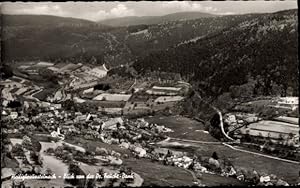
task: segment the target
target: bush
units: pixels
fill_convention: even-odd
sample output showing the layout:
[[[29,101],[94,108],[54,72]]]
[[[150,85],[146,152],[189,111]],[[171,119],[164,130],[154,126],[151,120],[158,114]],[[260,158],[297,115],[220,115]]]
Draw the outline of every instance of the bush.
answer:
[[[2,64],[2,66],[0,66],[1,77],[4,79],[6,79],[13,76],[13,70],[10,66],[6,64]]]
[[[36,163],[34,164],[41,165],[43,164],[42,159],[42,158],[39,153],[40,152],[36,152],[32,151],[31,153],[30,151],[30,155],[31,159]]]
[[[22,142],[22,146],[25,148],[29,150],[32,150],[33,146],[32,148],[32,143],[30,138],[28,136],[24,136]]]
[[[53,148],[49,148],[45,151],[48,153],[53,153],[54,155],[55,151]]]
[[[55,149],[54,153],[55,151],[55,156],[60,157],[61,158],[63,154],[63,146],[59,146]]]
[[[24,153],[22,145],[17,143],[18,144],[15,144],[12,148],[11,153],[15,156],[25,156]]]
[[[18,101],[10,101],[7,105],[7,107],[12,108],[17,108],[22,106],[20,102]]]
[[[49,168],[47,168],[45,172],[46,175],[52,175],[53,173],[51,169]]]
[[[84,173],[79,167],[79,166],[73,163],[72,162],[69,166],[69,174],[74,174],[74,177],[76,178],[72,179],[66,179],[65,181],[73,185],[74,186],[83,186],[82,182],[83,183],[85,183],[79,180],[81,179],[77,179],[76,176],[77,175],[84,175]]]

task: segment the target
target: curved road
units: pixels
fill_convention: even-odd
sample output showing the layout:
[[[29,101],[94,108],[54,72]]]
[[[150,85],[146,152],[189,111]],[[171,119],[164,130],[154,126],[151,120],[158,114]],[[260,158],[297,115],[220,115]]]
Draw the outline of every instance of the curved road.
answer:
[[[225,146],[230,148],[231,149],[242,152],[249,153],[259,156],[265,157],[277,160],[291,163],[296,164],[300,164],[300,162],[284,159],[263,154],[249,151],[243,149],[239,149],[232,146],[228,144],[230,142],[225,142],[227,143],[221,143]],[[234,139],[227,135],[224,130],[222,114],[220,110],[213,106],[209,104],[219,115],[220,119],[220,125],[222,133],[226,138],[232,141],[234,141]],[[193,89],[196,94],[196,95],[201,101],[201,97],[198,92]],[[195,144],[195,141],[191,141],[194,142]],[[191,86],[190,83],[189,85]]]
[[[200,100],[204,102],[214,109],[218,114],[220,119],[220,126],[222,134],[223,134],[228,140],[233,141],[235,140],[229,136],[225,133],[223,123],[223,119],[221,111],[215,107],[208,103],[202,100],[202,99],[199,93],[193,89],[193,87],[190,83],[186,82],[183,82],[190,86],[194,92],[195,94],[199,99]]]
[[[264,157],[273,159],[286,162],[296,164],[298,164],[299,166],[300,162],[289,160],[276,157],[275,157],[268,155],[263,154],[249,151],[248,150],[240,149],[237,148],[230,145],[226,143],[221,143],[225,146],[237,151],[248,153],[253,154],[255,155]]]
[[[233,150],[248,153],[259,156],[273,159],[290,163],[296,164],[300,164],[300,162],[284,159],[272,156],[259,153],[253,152],[247,150],[241,149],[236,148],[228,144],[232,143],[236,143],[235,140],[227,135],[224,130],[222,115],[221,111],[215,107],[207,103],[210,106],[219,114],[220,120],[220,125],[222,133],[227,139],[231,141],[232,142],[213,142],[201,141],[184,139],[168,137],[168,138],[162,141],[157,143],[158,144],[165,144],[168,142],[173,142],[169,140],[172,140],[180,142],[186,142],[192,145],[197,146],[194,144],[221,144]],[[202,100],[201,97],[197,91],[195,91],[191,85],[190,83],[184,82],[185,83],[191,87],[195,93],[195,95],[200,99],[198,100]]]

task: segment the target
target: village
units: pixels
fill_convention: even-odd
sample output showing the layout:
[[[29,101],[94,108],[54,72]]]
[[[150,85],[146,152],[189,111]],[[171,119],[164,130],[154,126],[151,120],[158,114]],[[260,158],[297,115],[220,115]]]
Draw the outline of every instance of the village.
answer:
[[[1,81],[2,91],[2,102],[1,117],[2,131],[7,137],[5,141],[5,148],[7,156],[4,156],[5,168],[2,168],[2,174],[1,178],[8,187],[12,184],[16,185],[35,186],[42,185],[44,181],[50,181],[59,186],[69,185],[111,186],[142,186],[145,180],[142,175],[129,165],[132,159],[141,160],[149,160],[164,166],[172,166],[172,170],[183,169],[193,178],[192,185],[206,185],[204,174],[229,178],[227,181],[236,183],[245,182],[252,185],[288,185],[287,181],[282,180],[274,175],[260,174],[256,171],[246,172],[235,169],[231,163],[221,163],[216,150],[210,151],[210,156],[200,157],[194,154],[176,149],[176,143],[181,147],[179,141],[172,143],[172,148],[159,143],[168,143],[172,139],[170,135],[177,131],[170,126],[149,122],[147,118],[179,115],[176,111],[178,104],[185,99],[190,90],[190,85],[182,81],[134,78],[124,80],[116,75],[108,75],[109,71],[104,64],[100,66],[68,63],[27,62],[15,69],[15,76],[5,80]],[[236,105],[236,111],[224,114],[225,133],[238,140],[245,145],[250,145],[249,150],[258,147],[261,151],[273,148],[271,153],[277,150],[277,146],[290,147],[293,152],[282,157],[288,159],[295,160],[299,159],[299,123],[297,117],[277,116],[272,120],[268,117],[264,119],[264,114],[258,114],[252,109],[258,101]],[[84,175],[84,180],[55,180],[17,181],[10,178],[19,173],[57,175],[67,173]],[[266,105],[275,110],[275,116],[279,109],[294,113],[298,108],[298,101],[294,98],[272,98]],[[87,174],[97,174],[101,177],[106,173],[125,174],[129,176],[134,173],[133,178],[126,179],[114,178],[110,179],[96,178],[88,179]],[[45,85],[40,80],[50,77],[54,82],[53,86]],[[57,171],[57,166],[53,165],[53,160],[60,164],[63,170]],[[200,138],[204,133],[209,134],[204,129],[195,135]],[[276,121],[276,127],[272,127]]]
[[[163,133],[173,131],[165,127],[148,123],[143,118],[135,119],[122,118],[123,114],[138,114],[152,113],[173,105],[184,98],[182,96],[184,87],[162,87],[154,86],[145,92],[143,102],[129,99],[139,98],[136,92],[144,88],[133,87],[135,83],[131,83],[127,90],[117,91],[106,91],[107,84],[101,84],[101,79],[108,75],[105,65],[93,68],[77,64],[56,65],[46,62],[39,62],[35,64],[31,62],[17,68],[18,76],[14,76],[1,82],[2,89],[1,93],[3,97],[1,115],[2,124],[7,125],[2,127],[3,133],[9,135],[8,151],[13,159],[23,159],[17,161],[15,168],[2,168],[3,180],[9,179],[12,173],[20,173],[49,174],[54,168],[43,168],[43,163],[47,163],[48,159],[43,152],[54,156],[70,165],[77,161],[95,165],[100,162],[102,166],[122,166],[122,161],[118,152],[109,153],[106,149],[97,147],[89,155],[83,148],[74,155],[73,148],[62,148],[63,151],[70,150],[62,155],[56,152],[59,147],[65,147],[74,137],[89,140],[97,140],[106,144],[115,144],[132,152],[132,156],[140,158],[159,155],[153,151],[149,151],[154,148],[150,144],[167,138]],[[52,76],[61,80],[55,88],[48,88],[35,82],[36,77],[46,77]],[[43,147],[46,143],[55,143],[53,148]],[[152,90],[160,94],[156,97],[147,93]],[[137,186],[144,181],[137,174]],[[84,171],[88,165],[81,165],[80,170]],[[32,142],[37,144],[39,149],[33,147]],[[154,110],[149,110],[154,107],[159,106]]]

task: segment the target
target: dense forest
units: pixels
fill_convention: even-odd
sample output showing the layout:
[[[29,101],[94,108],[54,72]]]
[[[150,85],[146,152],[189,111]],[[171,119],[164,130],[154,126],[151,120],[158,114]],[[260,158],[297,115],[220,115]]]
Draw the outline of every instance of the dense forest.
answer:
[[[183,78],[192,83],[197,87],[202,95],[217,96],[225,92],[232,91],[233,95],[241,96],[246,95],[298,95],[298,75],[299,77],[297,51],[298,53],[297,35],[298,31],[297,22],[297,10],[259,16],[248,20],[237,25],[213,34],[193,42],[187,43],[164,51],[154,52],[147,56],[136,61],[134,67],[139,73],[144,74],[150,71],[163,71],[180,73]]]
[[[252,15],[236,15],[226,16],[204,17],[198,19],[170,21],[158,24],[148,25],[135,25],[123,27],[112,27],[87,21],[68,18],[64,18],[48,16],[31,16],[3,15],[3,36],[2,40],[3,48],[3,60],[8,61],[14,61],[38,59],[45,60],[63,58],[77,58],[81,56],[102,56],[107,65],[112,65],[129,64],[139,57],[143,57],[152,52],[163,50],[176,46],[187,41],[208,35],[231,27],[251,18],[259,16],[254,14]]]

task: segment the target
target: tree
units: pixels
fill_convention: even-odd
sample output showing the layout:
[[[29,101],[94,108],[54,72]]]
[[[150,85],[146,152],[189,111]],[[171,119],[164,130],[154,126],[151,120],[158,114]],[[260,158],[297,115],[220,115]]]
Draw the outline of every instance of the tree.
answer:
[[[13,76],[13,72],[12,68],[8,65],[6,64],[2,64],[0,67],[0,74],[2,79],[6,79]]]
[[[63,146],[58,146],[55,150],[55,156],[60,157],[62,157],[63,153]]]
[[[132,174],[132,168],[130,167],[126,167],[125,170],[125,174],[129,175]]]
[[[30,138],[29,137],[25,135],[23,138],[22,143],[23,148],[27,148],[26,149],[30,150],[34,149],[32,147],[32,143]]]
[[[67,179],[65,180],[75,186],[79,184],[80,182],[80,180],[76,178],[76,175],[84,175],[84,171],[83,173],[82,171],[79,167],[79,166],[73,163],[72,162],[69,166],[69,174],[73,174],[75,178],[73,179]]]
[[[45,172],[46,175],[52,175],[53,173],[51,169],[49,168],[47,168]]]
[[[117,129],[118,131],[121,125],[118,121],[116,125]]]
[[[114,185],[118,180],[119,179],[114,178],[113,179],[109,179],[107,186],[108,187],[113,187]]]
[[[120,187],[128,187],[126,183],[123,181],[122,181],[119,186]]]
[[[252,138],[251,140],[251,137],[249,133],[251,131],[247,130],[246,129],[246,133],[244,137],[244,138],[246,142],[251,142]]]
[[[105,173],[103,169],[104,168],[99,168],[98,173],[100,177],[101,178],[97,178],[97,181],[102,182],[104,179],[104,173]]]
[[[87,187],[90,188],[96,187],[95,184],[96,186],[95,181],[94,179],[87,179],[88,183],[87,181]]]
[[[288,135],[290,139],[293,139],[295,135],[294,133],[290,132]]]
[[[8,134],[4,133],[1,138],[1,165],[2,163],[4,168],[6,166],[6,162],[5,158],[7,157],[8,152],[9,152],[7,147],[5,146],[8,144],[8,140],[7,135]]]
[[[73,100],[67,99],[69,100],[64,101],[62,104],[62,105],[65,109],[70,110],[73,108],[74,108],[75,104]]]
[[[15,101],[10,101],[7,105],[7,107],[12,108],[18,108],[22,106],[21,102],[17,101],[13,100]]]
[[[22,145],[17,143],[18,144],[15,144],[12,148],[11,153],[12,153],[16,156],[24,156],[24,153]]]
[[[213,159],[218,160],[219,158],[216,152],[213,152],[212,157]]]
[[[45,151],[48,153],[55,153],[55,150],[53,148],[49,148]]]
[[[131,94],[134,94],[135,90],[133,87],[131,90]]]
[[[293,88],[289,86],[290,87],[287,87],[286,91],[286,95],[289,96],[293,96],[293,92],[294,92]]]
[[[42,159],[42,157],[41,157],[39,152],[37,152],[31,151],[30,154],[31,159],[36,163],[34,164],[41,165],[43,164]]]
[[[165,107],[165,111],[167,114],[170,110],[170,107],[168,106]]]

